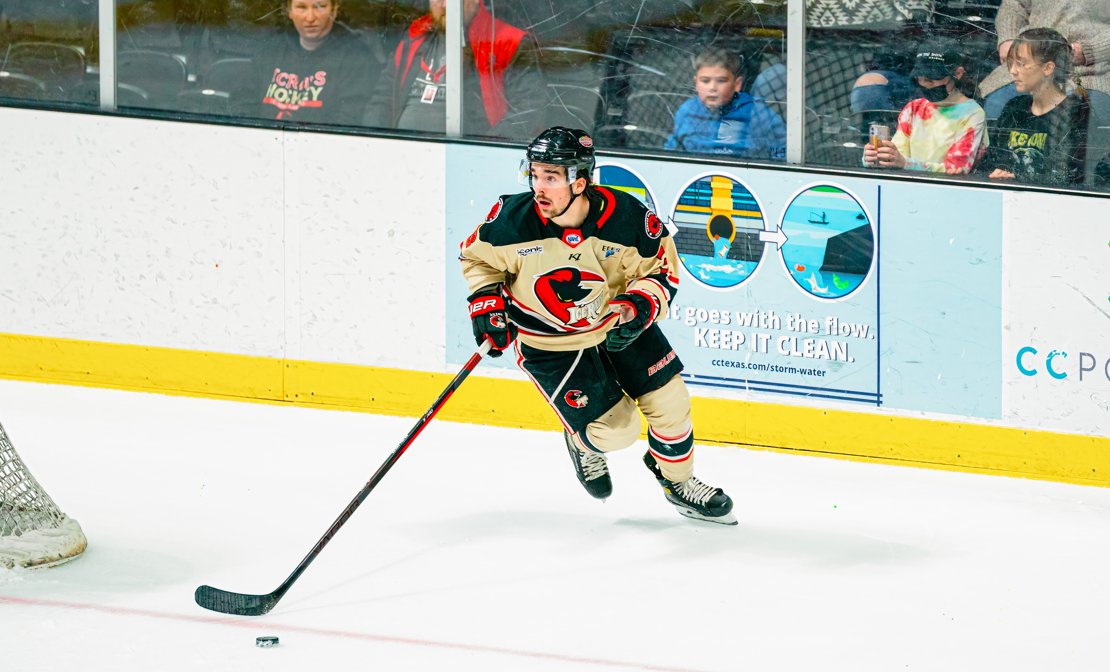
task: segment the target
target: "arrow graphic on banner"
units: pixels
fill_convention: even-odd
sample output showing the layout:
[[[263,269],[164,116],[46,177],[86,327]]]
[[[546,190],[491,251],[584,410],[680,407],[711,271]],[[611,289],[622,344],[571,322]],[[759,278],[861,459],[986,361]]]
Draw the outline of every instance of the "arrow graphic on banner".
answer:
[[[780,249],[787,242],[788,238],[784,231],[780,228],[772,231],[762,230],[759,235],[760,240],[767,243],[775,243],[778,249]]]

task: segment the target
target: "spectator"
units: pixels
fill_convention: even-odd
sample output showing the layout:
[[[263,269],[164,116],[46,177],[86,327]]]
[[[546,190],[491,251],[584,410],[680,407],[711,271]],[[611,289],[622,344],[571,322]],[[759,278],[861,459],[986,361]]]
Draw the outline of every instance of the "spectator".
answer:
[[[742,91],[741,59],[737,53],[711,44],[696,57],[694,82],[697,95],[684,102],[675,113],[673,132],[663,145],[667,149],[703,153],[726,154],[747,158],[785,160],[786,133],[785,126],[780,117],[765,104]]]
[[[998,55],[1002,64],[983,80],[979,90],[984,97],[984,106],[989,119],[997,118],[1006,102],[1018,93],[1008,74],[1007,57],[1015,37],[1027,27],[1047,27],[1058,31],[1070,42],[1073,54],[1073,76],[1086,90],[1090,110],[1088,126],[1088,154],[1093,158],[1105,152],[1110,146],[1107,130],[1110,126],[1110,3],[1105,0],[1002,0],[995,21],[999,44]]]
[[[980,91],[984,98],[984,108],[989,119],[997,118],[1008,100],[1017,94],[1017,89],[1009,74],[1008,55],[1015,38],[1027,27],[1042,27],[1055,29],[1071,42],[1073,73],[1088,91],[1092,112],[1102,120],[1110,120],[1110,4],[1104,0],[1002,0],[995,21],[998,37],[1000,66],[984,79],[980,86]]]
[[[976,168],[988,173],[991,179],[1014,179],[1024,182],[1058,185],[1077,184],[1084,180],[1088,106],[1081,92],[1067,94],[1066,90],[1072,55],[1072,47],[1059,32],[1046,28],[1032,28],[1022,32],[1009,48],[1008,57],[1010,72],[1019,95],[1007,102],[991,132],[991,144],[986,160]]]
[[[908,34],[933,27],[938,18],[935,14],[935,1],[929,0],[806,0],[807,22],[819,21],[821,26],[870,30],[882,38],[880,44],[870,48],[852,45],[842,37],[837,40],[841,49],[849,52],[864,49],[863,67],[865,72],[857,78],[848,94],[851,113],[859,117],[864,128],[871,122],[892,123],[908,102],[921,96],[920,90],[909,73],[913,65],[903,45]]]
[[[852,113],[877,118],[882,112],[893,114],[902,109],[911,100],[921,97],[921,90],[913,79],[905,74],[905,69],[900,69],[896,58],[889,54],[881,53],[871,62],[872,68],[859,77],[848,95]]]
[[[280,34],[254,61],[253,91],[243,103],[245,114],[272,119],[308,122],[355,125],[361,122],[379,67],[369,49],[352,33],[335,22],[340,7],[337,0],[285,0],[287,14],[296,30],[295,34]]]
[[[964,64],[966,58],[953,41],[931,40],[919,48],[911,75],[922,89],[923,97],[910,101],[899,114],[896,132],[891,140],[880,141],[878,149],[869,142],[864,149],[863,162],[865,166],[961,174],[968,174],[987,146],[985,117],[981,106],[967,96],[974,91],[974,84]]]
[[[546,102],[546,87],[538,65],[538,48],[533,37],[525,31],[493,17],[480,0],[463,0],[466,58],[463,64],[463,133],[520,139],[531,137],[541,130]],[[446,0],[429,0],[429,12],[415,20],[404,33],[377,87],[366,119],[367,125],[443,133],[446,127]]]

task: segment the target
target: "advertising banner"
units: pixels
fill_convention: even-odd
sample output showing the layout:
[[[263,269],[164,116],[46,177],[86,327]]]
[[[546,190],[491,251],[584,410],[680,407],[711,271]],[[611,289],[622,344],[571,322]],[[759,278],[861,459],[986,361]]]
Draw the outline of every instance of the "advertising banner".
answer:
[[[819,178],[811,174],[647,160],[600,158],[595,182],[634,195],[658,213],[675,241],[682,266],[680,290],[661,326],[684,363],[688,384],[731,391],[738,397],[792,398],[815,406],[882,407],[998,418],[1000,410],[1000,196],[988,192],[840,177]],[[459,243],[481,222],[499,195],[527,190],[512,178],[521,153],[499,148],[453,147],[448,149],[447,230],[449,260],[457,256]],[[464,309],[466,290],[457,269],[448,264],[448,306],[459,306],[447,333],[448,361],[463,361],[474,346]],[[929,208],[942,193],[954,191],[949,209]],[[514,365],[502,357],[498,366]]]
[[[1008,197],[1006,210],[1005,261],[1008,270],[1004,291],[1008,328],[1004,333],[1004,381],[1005,419],[1015,426],[1106,436],[1110,435],[1110,224],[1105,217],[1092,216],[1092,205],[1099,205],[1081,197],[1068,200],[1035,194],[1015,194]]]
[[[690,383],[782,394],[879,404],[878,257],[878,224],[873,216],[876,191],[870,188],[871,204],[841,185],[818,183],[807,185],[786,196],[772,195],[787,207],[770,211],[750,186],[733,174],[717,171],[691,177],[670,208],[665,209],[685,273],[682,289],[662,327],[682,354]],[[607,182],[607,172],[624,172],[620,166],[601,166],[600,181]]]

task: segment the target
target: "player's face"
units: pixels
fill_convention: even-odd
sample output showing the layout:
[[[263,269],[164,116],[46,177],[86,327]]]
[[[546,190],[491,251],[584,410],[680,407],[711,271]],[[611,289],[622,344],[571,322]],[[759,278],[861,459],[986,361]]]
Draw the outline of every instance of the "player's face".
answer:
[[[724,67],[720,66],[704,66],[699,68],[695,76],[695,86],[698,97],[705,106],[711,108],[719,108],[730,102],[734,94],[740,90],[743,80]]]
[[[531,163],[532,185],[534,198],[542,215],[549,218],[563,212],[569,203],[574,185],[568,184],[567,179],[566,167],[537,163]]]
[[[308,40],[320,40],[327,36],[333,28],[339,4],[328,0],[291,0],[289,7],[289,16],[301,38]]]

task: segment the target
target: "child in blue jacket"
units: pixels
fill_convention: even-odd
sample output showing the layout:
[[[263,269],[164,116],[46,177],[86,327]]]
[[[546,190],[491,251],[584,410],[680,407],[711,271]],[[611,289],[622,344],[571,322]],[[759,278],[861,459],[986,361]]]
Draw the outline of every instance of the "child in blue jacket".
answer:
[[[745,158],[781,161],[785,159],[786,131],[783,121],[770,107],[741,91],[743,80],[739,55],[721,47],[711,45],[703,50],[695,60],[695,87],[698,94],[682,104],[675,114],[673,132],[664,145],[666,149],[702,153],[725,154]]]

